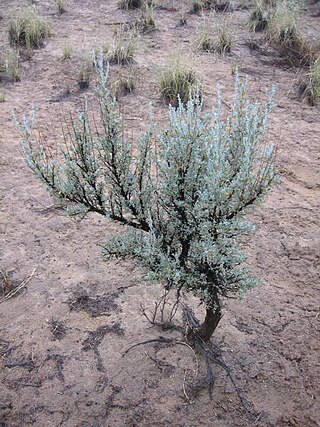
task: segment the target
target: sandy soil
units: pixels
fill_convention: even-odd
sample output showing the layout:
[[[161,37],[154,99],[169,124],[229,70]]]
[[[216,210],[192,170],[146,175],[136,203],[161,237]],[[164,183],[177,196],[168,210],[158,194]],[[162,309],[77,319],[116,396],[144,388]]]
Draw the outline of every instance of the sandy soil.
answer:
[[[194,355],[188,348],[157,343],[136,347],[124,356],[126,348],[141,341],[162,336],[180,338],[176,330],[162,331],[150,325],[141,313],[141,304],[151,310],[162,289],[144,282],[141,272],[130,262],[102,262],[99,245],[105,235],[120,229],[105,219],[92,214],[81,221],[72,220],[53,204],[42,185],[36,181],[22,159],[18,135],[12,122],[12,110],[28,113],[33,102],[38,110],[38,124],[49,139],[60,134],[59,117],[81,105],[84,94],[92,99],[93,85],[85,92],[79,92],[75,78],[82,55],[112,38],[112,23],[132,21],[139,13],[119,11],[114,0],[69,0],[66,14],[57,16],[53,0],[39,0],[41,11],[52,20],[54,35],[30,60],[22,62],[21,83],[0,83],[6,99],[0,106],[0,267],[13,287],[18,286],[35,271],[28,283],[14,297],[0,303],[0,427],[42,426],[89,427],[153,426],[196,427],[204,426],[225,427],[243,426],[310,427],[320,426],[319,258],[320,254],[319,211],[319,138],[320,132],[319,109],[297,100],[297,83],[301,71],[279,66],[271,52],[250,51],[247,42],[260,37],[248,33],[245,24],[248,12],[243,10],[203,17],[189,14],[187,26],[177,27],[179,12],[190,9],[191,2],[158,0],[162,7],[156,9],[157,31],[138,37],[134,74],[138,77],[136,92],[120,99],[129,135],[135,137],[146,122],[150,100],[160,123],[166,119],[166,108],[159,98],[158,77],[162,67],[177,54],[188,55],[202,77],[206,103],[210,105],[218,83],[227,99],[231,96],[233,81],[231,70],[238,65],[241,77],[248,76],[253,96],[262,99],[266,88],[276,85],[278,105],[271,118],[270,140],[280,144],[278,161],[281,180],[252,217],[257,226],[257,234],[246,244],[250,261],[263,284],[240,301],[225,301],[224,316],[212,341],[232,370],[232,375],[247,403],[243,406],[225,372],[217,367],[212,400],[201,383],[205,370],[201,363],[196,376]],[[226,17],[234,33],[235,43],[232,54],[224,58],[197,52],[195,35],[204,24],[213,28]],[[303,12],[302,27],[309,38],[320,40],[320,18],[315,16],[313,6],[309,4]],[[5,28],[11,7],[24,1],[0,0],[0,48],[9,48]],[[62,50],[67,39],[74,50],[69,61],[62,61]],[[114,65],[111,69],[111,81],[121,71]],[[189,298],[188,303],[197,309],[196,302]],[[179,312],[176,321],[181,324]]]

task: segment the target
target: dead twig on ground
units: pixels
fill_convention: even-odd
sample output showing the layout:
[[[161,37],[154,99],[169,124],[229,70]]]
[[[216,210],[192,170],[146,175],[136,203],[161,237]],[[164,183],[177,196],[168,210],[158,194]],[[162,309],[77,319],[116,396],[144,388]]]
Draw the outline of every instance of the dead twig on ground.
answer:
[[[34,275],[36,271],[36,268],[34,268],[34,269],[29,277],[28,277],[18,286],[8,293],[1,299],[0,298],[0,303],[1,303],[11,298],[17,294],[20,290],[26,286]]]

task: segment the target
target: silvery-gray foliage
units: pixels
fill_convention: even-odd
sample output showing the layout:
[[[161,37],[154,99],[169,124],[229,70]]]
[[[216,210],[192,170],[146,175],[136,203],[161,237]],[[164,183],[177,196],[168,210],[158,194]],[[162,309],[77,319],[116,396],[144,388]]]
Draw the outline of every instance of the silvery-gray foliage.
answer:
[[[220,297],[241,294],[258,283],[251,275],[244,263],[245,257],[238,240],[242,235],[253,231],[253,226],[246,218],[246,213],[262,199],[275,177],[275,148],[266,141],[268,115],[271,107],[271,95],[263,106],[250,101],[247,96],[247,83],[242,83],[236,78],[233,102],[229,113],[224,111],[220,93],[216,105],[209,114],[203,111],[202,99],[192,95],[187,105],[180,104],[177,108],[170,107],[168,124],[165,129],[157,130],[151,120],[144,133],[132,146],[123,134],[123,121],[115,100],[111,97],[107,88],[108,68],[101,57],[94,61],[98,77],[97,93],[100,109],[99,120],[93,121],[88,112],[87,104],[70,127],[69,142],[59,159],[54,157],[49,149],[33,135],[34,114],[20,121],[19,128],[23,138],[22,145],[24,156],[28,165],[39,179],[44,182],[52,194],[70,202],[72,213],[97,212],[127,226],[125,232],[107,238],[103,246],[103,253],[106,258],[131,256],[139,260],[149,273],[149,278],[164,283],[166,288],[174,288],[197,295],[205,305],[208,313],[218,313],[217,324],[220,319]]]

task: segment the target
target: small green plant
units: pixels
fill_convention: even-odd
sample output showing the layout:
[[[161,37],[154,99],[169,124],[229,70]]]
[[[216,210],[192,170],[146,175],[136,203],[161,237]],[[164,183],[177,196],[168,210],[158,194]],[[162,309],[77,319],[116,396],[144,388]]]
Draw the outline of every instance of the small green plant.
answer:
[[[139,8],[142,6],[143,2],[142,0],[118,0],[118,7],[121,9],[127,10],[132,9]]]
[[[61,14],[65,12],[66,10],[66,4],[65,0],[55,0],[55,3],[59,14]]]
[[[8,25],[8,32],[10,44],[13,46],[20,45],[26,47],[29,52],[34,48],[38,48],[42,46],[44,39],[51,36],[51,27],[45,18],[42,17],[34,6],[26,6],[13,12]]]
[[[111,64],[123,65],[127,65],[132,63],[134,59],[135,47],[133,38],[130,34],[129,40],[125,41],[124,36],[124,32],[122,27],[121,27],[115,31],[113,39],[113,44],[111,49],[108,55],[108,59]]]
[[[264,6],[263,0],[254,0],[254,1],[250,9],[250,13],[248,21],[248,26],[251,31],[259,32],[261,31],[265,31],[267,28],[268,22],[267,13]]]
[[[184,104],[186,104],[191,96],[196,96],[196,94],[200,94],[201,90],[200,80],[197,74],[193,68],[188,66],[185,66],[178,60],[164,70],[161,76],[160,85],[161,95],[165,101],[175,107],[179,106],[179,99]]]
[[[70,46],[69,42],[65,42],[63,49],[63,55],[62,53],[63,60],[67,60],[71,58],[72,51],[71,44]]]
[[[89,87],[92,67],[91,62],[87,59],[82,58],[81,62],[80,67],[77,78],[78,85],[80,89],[84,89]]]
[[[100,112],[94,119],[86,107],[72,123],[67,147],[59,158],[34,132],[34,112],[17,124],[22,140],[22,148],[26,162],[37,178],[43,182],[51,193],[68,203],[73,214],[97,213],[127,227],[120,233],[109,235],[103,245],[103,254],[106,259],[131,257],[145,269],[148,279],[163,284],[166,290],[176,290],[178,303],[182,293],[195,295],[203,305],[206,315],[202,325],[189,309],[184,308],[186,337],[190,345],[205,352],[203,343],[208,342],[222,319],[222,300],[240,295],[259,284],[246,266],[242,237],[254,232],[254,228],[247,216],[248,212],[257,205],[268,191],[275,178],[275,149],[267,140],[268,117],[272,104],[271,97],[261,105],[249,100],[247,86],[236,78],[233,100],[230,110],[224,111],[221,95],[209,113],[204,113],[202,103],[198,96],[191,97],[186,105],[180,103],[177,109],[170,106],[166,125],[162,129],[150,124],[132,149],[131,143],[126,139],[118,105],[106,87],[108,74],[102,57],[96,64],[99,82],[98,89]]]
[[[300,93],[303,99],[307,99],[310,105],[314,106],[320,98],[320,55],[310,67],[310,72],[308,73],[306,81],[300,84]]]

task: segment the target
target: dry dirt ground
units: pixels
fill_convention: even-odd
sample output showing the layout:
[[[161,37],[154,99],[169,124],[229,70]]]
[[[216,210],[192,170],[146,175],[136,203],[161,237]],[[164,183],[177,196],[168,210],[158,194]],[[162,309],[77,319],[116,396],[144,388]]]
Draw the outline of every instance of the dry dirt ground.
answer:
[[[202,78],[206,105],[210,106],[218,83],[227,100],[232,95],[233,78],[231,70],[238,66],[241,78],[249,77],[252,97],[263,99],[265,90],[275,83],[277,106],[271,118],[270,140],[280,144],[278,159],[280,181],[252,217],[257,226],[257,234],[246,243],[249,259],[262,284],[240,301],[225,301],[224,316],[212,341],[229,367],[244,401],[242,405],[224,370],[215,367],[216,381],[211,400],[201,381],[205,372],[200,360],[197,368],[192,350],[182,345],[169,347],[158,342],[134,348],[124,356],[126,348],[143,340],[179,336],[176,330],[163,331],[151,326],[141,314],[141,304],[150,309],[161,293],[160,287],[148,284],[132,262],[102,262],[99,245],[106,234],[120,230],[105,219],[92,214],[81,221],[72,220],[53,204],[43,186],[36,181],[22,159],[18,135],[12,120],[12,111],[28,112],[33,102],[38,110],[37,121],[48,141],[61,133],[60,118],[79,107],[84,96],[92,98],[94,85],[84,92],[78,90],[76,77],[81,57],[112,38],[112,23],[132,22],[140,13],[119,11],[114,0],[69,0],[66,13],[58,16],[53,0],[38,0],[39,9],[51,20],[54,33],[43,48],[35,51],[30,61],[24,60],[21,66],[21,82],[0,84],[6,100],[0,104],[0,228],[1,238],[0,267],[10,286],[25,285],[16,295],[0,303],[0,427],[44,426],[87,427],[157,426],[190,427],[210,426],[313,427],[320,426],[319,397],[320,362],[319,244],[319,182],[320,132],[319,109],[300,102],[297,96],[297,82],[302,71],[281,65],[269,49],[253,50],[247,47],[262,36],[249,34],[245,24],[248,14],[245,9],[211,15],[187,15],[187,26],[177,26],[180,11],[190,11],[191,2],[159,0],[155,14],[158,30],[137,37],[134,71],[138,84],[134,93],[120,99],[128,134],[134,139],[146,123],[150,101],[158,122],[165,122],[167,110],[160,99],[158,85],[160,69],[179,54],[193,63]],[[197,34],[203,25],[213,28],[224,18],[235,35],[232,54],[222,57],[198,52]],[[315,42],[320,36],[320,19],[311,3],[302,12],[301,26],[306,35]],[[6,27],[11,7],[24,1],[0,0],[0,47],[8,49]],[[71,60],[62,60],[62,50],[67,40],[72,48]],[[110,78],[113,82],[122,69],[112,65]],[[197,310],[196,302],[189,298],[189,303]],[[2,293],[6,281],[1,275]],[[36,269],[28,283],[24,282]]]

